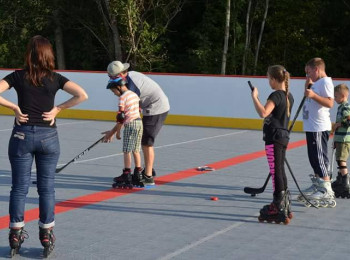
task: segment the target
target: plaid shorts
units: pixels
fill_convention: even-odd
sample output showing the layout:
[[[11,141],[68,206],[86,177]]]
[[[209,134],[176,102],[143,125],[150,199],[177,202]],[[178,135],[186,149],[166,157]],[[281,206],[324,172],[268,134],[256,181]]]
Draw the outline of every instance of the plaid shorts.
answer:
[[[136,152],[140,152],[141,146],[141,141],[143,130],[143,125],[141,119],[136,119],[124,125],[123,136],[123,152],[125,153]]]

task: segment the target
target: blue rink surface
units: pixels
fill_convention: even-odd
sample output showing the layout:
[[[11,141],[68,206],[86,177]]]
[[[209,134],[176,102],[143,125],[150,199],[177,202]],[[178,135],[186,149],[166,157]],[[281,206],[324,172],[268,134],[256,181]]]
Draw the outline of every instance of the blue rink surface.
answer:
[[[272,185],[270,181],[264,193],[253,197],[243,192],[244,186],[261,187],[268,174],[267,159],[264,156],[196,175],[185,176],[180,179],[158,184],[152,188],[139,190],[95,203],[87,201],[85,206],[57,214],[55,227],[56,245],[50,259],[163,259],[189,259],[193,260],[240,259],[349,259],[350,231],[349,219],[350,213],[350,199],[336,199],[338,205],[334,208],[308,208],[295,200],[299,192],[286,167],[289,184],[293,199],[292,208],[294,216],[289,225],[277,224],[259,223],[257,219],[260,209],[272,201]],[[175,126],[165,125],[158,136],[155,146],[155,169],[159,179],[175,173],[265,150],[261,131],[249,130]],[[110,190],[113,177],[120,175],[123,167],[122,142],[115,139],[112,143],[100,143],[75,162],[56,175],[56,201],[60,202]],[[114,122],[58,119],[57,124],[60,138],[61,154],[58,166],[62,166],[101,137],[101,132],[111,129]],[[9,139],[14,117],[0,115],[0,218],[8,215],[8,203],[11,184],[11,173],[7,153]],[[303,190],[311,184],[309,176],[311,172],[305,145],[287,151],[287,159],[300,186]],[[16,259],[42,259],[42,247],[38,238],[37,219],[26,222],[25,228],[29,234],[29,239],[25,240]],[[3,227],[0,231],[0,259],[9,258],[8,229]],[[27,199],[26,210],[38,208],[38,197],[35,185],[32,184]],[[291,143],[305,139],[304,133],[291,133]],[[35,164],[31,178],[35,179]],[[216,202],[211,197],[219,197]]]

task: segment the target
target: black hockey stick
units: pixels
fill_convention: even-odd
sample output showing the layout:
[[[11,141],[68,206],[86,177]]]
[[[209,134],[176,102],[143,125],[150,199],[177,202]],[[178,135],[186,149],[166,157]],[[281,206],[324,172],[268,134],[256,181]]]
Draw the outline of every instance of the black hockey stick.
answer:
[[[104,136],[98,140],[90,146],[75,157],[67,163],[61,167],[56,169],[56,173],[59,173],[60,172],[70,164],[76,161],[82,157],[84,155],[91,149],[99,143],[104,139]]]
[[[256,194],[258,194],[263,193],[271,176],[271,174],[269,173],[263,186],[259,188],[255,188],[247,187],[244,188],[244,192],[248,194],[251,194],[251,196],[256,196]],[[289,134],[291,132],[295,124],[297,118],[305,102],[306,98],[306,96],[304,96],[298,108],[294,118],[288,130]],[[248,81],[249,86],[251,90],[252,92],[254,88],[250,81]],[[307,89],[311,88],[312,84],[309,84]],[[294,176],[293,177],[294,179]]]
[[[244,192],[251,195],[252,196],[256,196],[256,194],[258,194],[263,193],[270,179],[271,176],[270,172],[267,177],[263,186],[259,188],[246,187],[244,188]],[[248,84],[252,92],[254,89],[254,88],[251,82],[249,81],[248,80]]]
[[[335,152],[336,152],[334,140],[332,146],[331,161],[329,170],[329,174],[331,181],[333,177],[333,175],[332,177],[334,168],[335,156]]]
[[[256,194],[258,194],[263,193],[270,179],[271,175],[272,174],[268,174],[268,177],[267,177],[263,186],[259,188],[255,188],[247,187],[244,188],[244,192],[251,195],[252,196],[256,196]]]
[[[312,203],[310,201],[303,193],[300,188],[293,173],[291,168],[286,158],[284,160],[287,166],[294,181],[300,193],[305,200],[313,207],[314,207],[318,209],[318,207]]]

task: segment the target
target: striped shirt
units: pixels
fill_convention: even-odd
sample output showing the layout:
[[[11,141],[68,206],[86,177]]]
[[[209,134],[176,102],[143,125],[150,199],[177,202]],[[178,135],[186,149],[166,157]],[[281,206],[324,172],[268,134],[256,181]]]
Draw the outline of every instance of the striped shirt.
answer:
[[[139,104],[140,98],[133,92],[129,90],[128,90],[121,95],[119,99],[119,109],[120,111],[124,111],[125,115],[125,119],[124,124],[126,124],[134,120],[135,119],[140,118]]]
[[[337,110],[336,123],[341,123],[341,127],[340,127],[335,131],[334,140],[336,142],[350,142],[350,121],[346,119],[350,116],[350,107],[349,103],[345,102],[341,104],[340,104]]]

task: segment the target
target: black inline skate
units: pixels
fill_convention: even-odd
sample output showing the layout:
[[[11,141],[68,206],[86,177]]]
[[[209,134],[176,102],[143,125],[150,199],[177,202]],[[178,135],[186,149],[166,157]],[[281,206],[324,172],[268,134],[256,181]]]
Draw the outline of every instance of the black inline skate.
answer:
[[[347,174],[343,176],[339,171],[336,179],[332,184],[332,188],[335,194],[336,199],[337,198],[341,197],[342,198],[350,198],[350,186],[349,181],[350,183],[349,176],[348,174]]]
[[[289,191],[288,190],[286,191],[282,191],[277,194],[273,196],[273,201],[270,205],[266,205],[260,210],[260,214],[258,218],[259,222],[263,222],[265,221],[269,223],[276,222],[274,223],[278,224],[282,223],[286,225],[290,223],[290,219],[289,216],[293,217],[290,211]]]
[[[132,177],[132,181],[133,185],[137,187],[142,187],[140,188],[144,187],[144,185],[142,181],[143,179],[143,172],[144,170],[140,167],[135,167],[134,170]]]
[[[43,258],[47,258],[51,253],[53,250],[55,245],[54,244],[56,239],[53,233],[53,228],[43,228],[39,227],[39,238],[41,243],[44,248],[43,253]]]
[[[9,234],[9,243],[11,248],[10,253],[11,258],[15,256],[17,254],[19,254],[19,251],[23,242],[24,242],[24,239],[26,239],[29,237],[27,232],[24,229],[23,231],[23,227],[21,228],[16,228],[18,229],[12,228],[10,229]]]
[[[125,188],[132,189],[133,187],[132,180],[131,169],[127,168],[125,168],[124,167],[123,172],[120,176],[114,178],[113,180],[114,182],[112,186],[114,188]]]

